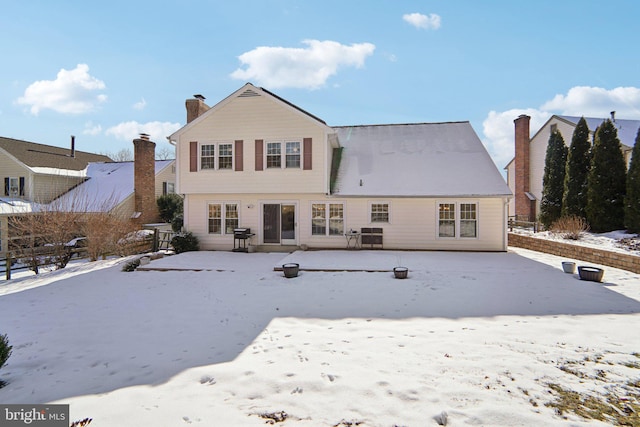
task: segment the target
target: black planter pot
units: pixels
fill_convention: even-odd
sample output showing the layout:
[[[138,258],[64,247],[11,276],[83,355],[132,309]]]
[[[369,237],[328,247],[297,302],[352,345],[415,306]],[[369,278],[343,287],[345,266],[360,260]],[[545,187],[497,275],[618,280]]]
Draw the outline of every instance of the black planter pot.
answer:
[[[578,266],[578,270],[580,279],[589,281],[600,282],[602,281],[604,273],[603,269],[595,267],[583,266]]]
[[[288,264],[283,264],[282,268],[284,273],[285,278],[293,278],[298,276],[299,268],[299,264],[297,263],[286,263]]]
[[[399,279],[403,279],[407,278],[408,274],[408,268],[406,267],[396,267],[393,269],[395,278]]]

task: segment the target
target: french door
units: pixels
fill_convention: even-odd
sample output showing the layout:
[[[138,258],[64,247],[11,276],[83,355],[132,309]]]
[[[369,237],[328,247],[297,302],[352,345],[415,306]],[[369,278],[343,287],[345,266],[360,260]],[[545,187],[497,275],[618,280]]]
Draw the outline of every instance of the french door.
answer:
[[[296,204],[275,203],[273,204],[263,204],[263,241],[266,245],[268,243],[287,245],[297,245],[296,232]]]

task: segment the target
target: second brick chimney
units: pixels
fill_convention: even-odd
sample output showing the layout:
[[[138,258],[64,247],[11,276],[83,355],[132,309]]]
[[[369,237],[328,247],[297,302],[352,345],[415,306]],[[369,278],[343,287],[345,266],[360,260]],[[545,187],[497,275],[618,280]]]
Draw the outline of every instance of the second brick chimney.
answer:
[[[530,185],[530,116],[522,114],[514,121],[515,125],[515,189],[514,193],[515,205],[515,213],[518,217],[532,221],[535,221],[535,200],[531,200]]]
[[[133,140],[134,148],[134,197],[136,221],[140,224],[144,224],[157,222],[159,218],[155,196],[155,148],[156,144],[149,139],[149,135],[140,133],[140,137]]]
[[[187,112],[187,124],[197,118],[205,112],[211,108],[204,102],[205,97],[199,94],[195,94],[193,99],[187,99],[185,103]]]

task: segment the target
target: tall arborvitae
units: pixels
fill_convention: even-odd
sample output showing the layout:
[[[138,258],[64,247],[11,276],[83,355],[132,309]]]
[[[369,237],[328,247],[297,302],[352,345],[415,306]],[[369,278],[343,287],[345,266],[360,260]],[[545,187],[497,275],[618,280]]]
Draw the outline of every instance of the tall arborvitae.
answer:
[[[589,131],[586,120],[582,117],[579,121],[573,133],[571,144],[568,151],[562,208],[562,215],[567,216],[574,215],[582,218],[586,218],[587,193],[587,180],[590,167],[591,153],[591,143],[589,139]]]
[[[588,178],[587,220],[592,230],[596,232],[607,232],[624,228],[624,201],[626,186],[626,166],[620,142],[617,136],[617,131],[611,120],[607,119],[597,130],[592,151],[591,167]]]
[[[542,200],[540,206],[540,222],[547,228],[561,216],[562,203],[564,188],[565,173],[567,154],[568,150],[564,142],[562,135],[557,130],[551,133],[548,144],[546,153],[543,180]]]
[[[635,144],[632,151],[632,155],[629,169],[627,175],[626,193],[625,202],[625,225],[628,232],[636,233],[640,233],[640,128],[635,139]]]

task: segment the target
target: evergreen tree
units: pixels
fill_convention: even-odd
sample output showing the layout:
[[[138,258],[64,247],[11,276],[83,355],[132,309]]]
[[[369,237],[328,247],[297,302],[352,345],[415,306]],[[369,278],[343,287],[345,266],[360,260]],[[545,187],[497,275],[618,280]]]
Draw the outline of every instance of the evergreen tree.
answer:
[[[564,188],[565,173],[567,154],[568,150],[561,134],[557,130],[551,133],[548,144],[546,153],[543,180],[542,198],[540,208],[540,221],[547,228],[561,216],[562,203]]]
[[[624,201],[626,186],[626,166],[620,142],[617,136],[617,131],[611,120],[607,119],[597,130],[592,151],[591,167],[588,178],[587,205],[586,211],[587,215],[587,220],[594,232],[607,232],[624,228]]]
[[[586,218],[587,193],[587,180],[590,167],[591,149],[591,143],[589,139],[589,131],[586,120],[582,117],[579,121],[573,133],[571,144],[568,151],[562,208],[562,216],[567,216],[574,215],[582,218]]]
[[[635,139],[635,144],[632,151],[632,155],[630,165],[627,175],[625,203],[625,226],[629,232],[640,233],[640,128]]]

